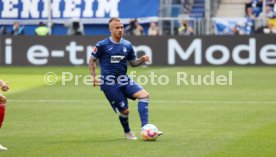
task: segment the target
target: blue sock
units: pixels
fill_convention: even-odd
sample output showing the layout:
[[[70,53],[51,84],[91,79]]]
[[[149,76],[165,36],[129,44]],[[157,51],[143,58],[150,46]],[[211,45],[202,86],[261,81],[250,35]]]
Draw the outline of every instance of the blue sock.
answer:
[[[138,106],[138,111],[140,116],[141,124],[142,127],[147,124],[148,124],[148,98],[142,98],[144,99],[139,99]]]
[[[128,121],[128,115],[124,115],[120,114],[119,117],[119,119],[123,128],[125,133],[130,132],[130,129]]]

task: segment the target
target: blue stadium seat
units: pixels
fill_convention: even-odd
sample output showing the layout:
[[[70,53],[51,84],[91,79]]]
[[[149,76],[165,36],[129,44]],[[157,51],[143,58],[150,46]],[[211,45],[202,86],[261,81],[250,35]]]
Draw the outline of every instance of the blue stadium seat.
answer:
[[[192,8],[192,11],[190,12],[195,13],[200,13],[204,12],[205,9],[203,8]]]
[[[182,7],[181,5],[172,5],[171,16],[172,17],[178,17],[179,15],[180,13],[181,15]]]
[[[192,8],[190,15],[191,17],[198,18],[204,18],[205,6],[205,0],[195,0],[193,5]]]
[[[191,13],[190,16],[194,18],[204,18],[204,13]]]
[[[193,8],[204,8],[205,6],[204,5],[206,4],[202,3],[195,3],[197,4],[193,4]]]

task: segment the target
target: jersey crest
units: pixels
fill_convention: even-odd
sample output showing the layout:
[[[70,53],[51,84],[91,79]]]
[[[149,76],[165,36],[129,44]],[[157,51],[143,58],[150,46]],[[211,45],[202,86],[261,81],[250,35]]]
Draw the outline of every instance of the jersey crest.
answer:
[[[126,53],[127,52],[127,48],[125,47],[123,47],[123,52]]]

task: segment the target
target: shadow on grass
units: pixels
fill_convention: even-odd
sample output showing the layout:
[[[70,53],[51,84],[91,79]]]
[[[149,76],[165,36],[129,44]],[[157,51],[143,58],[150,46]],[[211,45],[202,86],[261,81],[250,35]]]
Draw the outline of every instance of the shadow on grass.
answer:
[[[141,139],[135,140],[128,140],[124,138],[104,138],[102,139],[73,139],[69,140],[71,139],[66,140],[54,141],[48,141],[45,143],[56,144],[60,144],[73,143],[75,144],[80,143],[78,144],[83,143],[106,143],[117,142],[115,143],[120,142],[135,142],[152,143],[156,143],[163,142],[158,140],[156,141],[145,141]]]
[[[65,140],[61,141],[63,140],[57,141],[47,141],[46,143],[56,144],[69,143],[75,143],[73,144],[80,143],[106,143],[106,142],[108,143],[113,142],[126,141],[126,139],[122,138],[110,138],[108,139],[105,138],[101,139],[71,139]]]

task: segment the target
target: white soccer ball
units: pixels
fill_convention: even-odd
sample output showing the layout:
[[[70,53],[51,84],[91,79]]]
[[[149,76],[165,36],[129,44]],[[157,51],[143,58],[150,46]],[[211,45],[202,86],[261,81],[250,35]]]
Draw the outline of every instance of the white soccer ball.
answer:
[[[141,136],[143,140],[148,141],[155,141],[158,137],[158,129],[155,125],[151,124],[146,124],[148,125],[143,126],[141,130]]]

